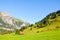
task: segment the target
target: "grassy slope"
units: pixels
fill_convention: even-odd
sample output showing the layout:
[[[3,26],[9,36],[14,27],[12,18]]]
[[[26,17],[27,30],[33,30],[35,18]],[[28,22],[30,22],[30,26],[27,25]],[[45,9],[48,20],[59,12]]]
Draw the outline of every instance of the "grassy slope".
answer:
[[[32,27],[30,27],[24,30],[25,33],[32,33],[32,32],[36,33],[38,31],[46,31],[58,29],[56,27],[58,26],[60,30],[60,16],[58,16],[55,18],[56,20],[57,21],[53,21],[50,25],[46,25],[48,26],[41,28],[37,28],[39,29]],[[32,30],[29,29],[32,28]]]
[[[0,40],[60,40],[60,30],[52,30],[54,31],[50,31],[38,33],[31,33],[23,35],[19,35],[11,34],[0,35]]]

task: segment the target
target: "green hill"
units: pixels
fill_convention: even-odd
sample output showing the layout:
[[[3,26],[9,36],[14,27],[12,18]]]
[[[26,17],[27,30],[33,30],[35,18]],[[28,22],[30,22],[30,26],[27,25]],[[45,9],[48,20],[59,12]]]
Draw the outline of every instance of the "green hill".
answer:
[[[40,28],[45,27],[49,25],[57,23],[56,22],[60,23],[60,11],[55,12],[51,13],[50,14],[45,17],[45,18],[40,21],[35,23],[35,25],[38,25],[36,26]],[[57,26],[58,26],[58,25],[57,24]]]
[[[40,21],[39,21],[34,24],[29,25],[28,28],[27,28],[24,30],[22,30],[26,33],[37,33],[47,31],[55,30],[60,29],[60,9],[59,11],[48,14],[47,16]]]

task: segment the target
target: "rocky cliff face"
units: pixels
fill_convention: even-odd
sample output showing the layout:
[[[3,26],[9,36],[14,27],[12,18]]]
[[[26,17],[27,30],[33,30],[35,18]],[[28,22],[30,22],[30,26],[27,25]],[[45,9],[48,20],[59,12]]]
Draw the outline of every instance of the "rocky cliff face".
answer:
[[[14,31],[16,29],[21,29],[21,27],[26,26],[26,22],[23,21],[18,19],[11,16],[7,13],[3,12],[0,12],[0,29],[5,30]]]

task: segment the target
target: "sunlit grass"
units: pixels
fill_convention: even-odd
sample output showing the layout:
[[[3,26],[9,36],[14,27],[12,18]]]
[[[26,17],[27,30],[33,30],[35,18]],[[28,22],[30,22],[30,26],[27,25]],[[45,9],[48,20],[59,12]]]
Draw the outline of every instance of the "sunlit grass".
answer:
[[[17,35],[13,33],[11,34],[0,35],[0,40],[60,40],[60,30],[52,30],[54,31],[50,31],[38,33],[27,33],[23,35]]]

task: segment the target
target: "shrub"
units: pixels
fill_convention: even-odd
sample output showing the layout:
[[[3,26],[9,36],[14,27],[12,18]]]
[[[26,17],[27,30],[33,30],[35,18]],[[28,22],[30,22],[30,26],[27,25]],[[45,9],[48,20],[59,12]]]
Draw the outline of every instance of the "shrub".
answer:
[[[39,33],[39,31],[35,32],[38,33]]]
[[[27,28],[25,27],[23,27],[19,30],[22,31]]]
[[[20,28],[24,30],[26,28],[24,27]]]
[[[37,24],[37,28],[41,28],[41,25],[39,24]]]
[[[33,27],[36,28],[36,26]]]
[[[15,34],[19,34],[20,31],[17,29],[16,28]]]
[[[59,26],[56,26],[56,28],[59,28]]]
[[[52,19],[56,18],[56,14],[52,15],[51,14],[51,19]]]
[[[29,29],[32,30],[32,27]]]

